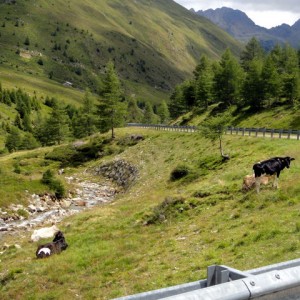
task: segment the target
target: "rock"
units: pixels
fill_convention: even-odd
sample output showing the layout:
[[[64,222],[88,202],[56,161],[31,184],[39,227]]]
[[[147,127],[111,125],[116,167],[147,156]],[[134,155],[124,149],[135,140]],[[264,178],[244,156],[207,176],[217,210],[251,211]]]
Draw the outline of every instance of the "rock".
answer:
[[[28,210],[30,213],[34,213],[38,210],[37,209],[33,204],[29,204],[31,205],[28,205]]]
[[[75,206],[86,206],[86,202],[81,200],[79,201],[75,201]]]
[[[72,202],[73,201],[69,200],[65,199],[66,200],[62,200],[61,203],[61,207],[65,208],[69,208],[71,206]]]

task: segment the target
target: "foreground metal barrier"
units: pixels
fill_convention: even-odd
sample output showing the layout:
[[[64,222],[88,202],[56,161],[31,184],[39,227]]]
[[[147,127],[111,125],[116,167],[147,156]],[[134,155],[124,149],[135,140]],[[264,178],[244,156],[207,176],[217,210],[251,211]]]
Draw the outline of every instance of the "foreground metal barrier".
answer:
[[[226,266],[209,266],[207,272],[207,279],[171,287],[147,292],[114,299],[117,300],[157,300],[161,299],[168,300],[232,300],[255,299],[268,300],[272,299],[279,300],[293,300],[300,299],[300,259],[289,261],[243,272]]]

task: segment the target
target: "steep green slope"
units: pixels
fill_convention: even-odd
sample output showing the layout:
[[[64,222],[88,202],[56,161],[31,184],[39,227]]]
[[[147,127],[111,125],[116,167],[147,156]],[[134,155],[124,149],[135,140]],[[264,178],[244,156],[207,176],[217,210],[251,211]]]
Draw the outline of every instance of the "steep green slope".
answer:
[[[192,72],[200,55],[206,53],[209,57],[218,58],[227,46],[236,54],[242,49],[240,44],[204,18],[196,16],[170,0],[166,1],[123,1],[119,0],[113,1],[62,1],[28,0],[18,1],[14,4],[0,3],[0,72],[4,66],[13,69],[19,72],[42,78],[50,78],[60,83],[70,81],[77,87],[83,88],[89,86],[92,90],[96,90],[105,65],[110,58],[114,61],[121,79],[128,83],[124,87],[129,94],[139,95],[139,86],[148,91],[141,96],[153,99],[161,98],[162,94],[167,92]],[[153,94],[152,90],[157,90],[160,94]],[[12,72],[12,81],[16,80]]]
[[[119,195],[113,203],[83,213],[69,218],[59,225],[65,234],[70,247],[62,253],[44,260],[35,259],[36,243],[28,243],[31,232],[22,232],[23,239],[18,234],[8,235],[5,240],[9,245],[20,244],[21,249],[12,246],[1,255],[0,276],[0,289],[1,299],[109,299],[130,294],[197,280],[206,277],[206,267],[213,264],[225,264],[241,270],[246,270],[299,257],[300,244],[299,239],[300,225],[298,220],[300,207],[299,192],[299,141],[246,137],[226,136],[224,142],[225,150],[232,156],[229,161],[223,163],[219,157],[218,145],[214,145],[193,133],[161,132],[139,129],[123,129],[117,131],[117,139],[121,139],[131,134],[144,134],[145,140],[127,149],[123,153],[90,163],[77,170],[68,169],[68,175],[77,172],[77,176],[83,176],[82,171],[97,166],[107,160],[124,159],[135,165],[139,171],[139,178],[128,191]],[[274,156],[287,156],[295,157],[290,169],[285,169],[280,176],[280,190],[275,190],[270,186],[264,186],[258,196],[255,192],[241,193],[242,178],[247,174],[251,174],[253,162]],[[170,181],[170,175],[179,166],[184,166],[189,173],[180,180]],[[26,163],[26,157],[21,152],[20,156],[23,170],[30,166]],[[16,154],[1,163],[6,166],[16,160]],[[34,158],[41,165],[43,156]],[[33,159],[34,151],[27,159]],[[21,172],[22,179],[27,176]]]

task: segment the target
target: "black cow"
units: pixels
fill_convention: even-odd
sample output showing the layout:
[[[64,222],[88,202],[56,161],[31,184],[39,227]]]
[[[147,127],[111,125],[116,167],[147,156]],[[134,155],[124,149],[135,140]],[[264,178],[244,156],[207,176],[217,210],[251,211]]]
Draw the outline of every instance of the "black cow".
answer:
[[[257,193],[259,193],[260,187],[260,177],[264,174],[272,176],[276,177],[274,179],[273,186],[277,188],[278,188],[278,180],[280,173],[285,167],[288,168],[290,167],[290,162],[295,159],[293,158],[289,157],[276,157],[257,163],[253,165],[254,175],[255,173],[256,189]]]
[[[42,245],[40,245],[36,251],[36,254],[37,258],[44,258],[49,256],[55,253],[59,253],[64,250],[68,247],[68,245],[65,240],[63,233],[60,231],[58,231],[55,236],[52,242]]]

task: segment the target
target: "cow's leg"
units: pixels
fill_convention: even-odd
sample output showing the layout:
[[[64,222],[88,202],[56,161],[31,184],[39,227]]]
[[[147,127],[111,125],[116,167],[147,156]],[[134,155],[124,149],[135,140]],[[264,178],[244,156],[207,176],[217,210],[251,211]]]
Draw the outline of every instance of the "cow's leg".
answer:
[[[276,172],[278,173],[274,174],[274,179],[273,188],[274,186],[277,190],[278,188],[278,183],[280,172]]]
[[[275,174],[274,178],[273,187],[276,187],[274,188],[278,189],[278,179],[279,179]]]
[[[255,177],[255,181],[256,191],[258,194],[260,192],[260,188],[261,178],[259,175],[259,177]]]

